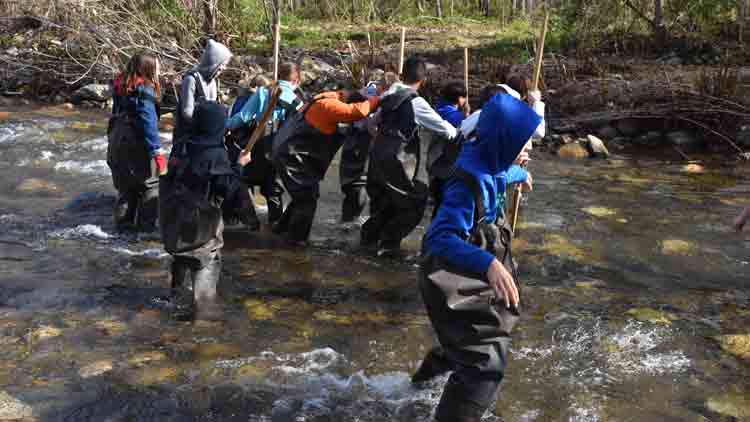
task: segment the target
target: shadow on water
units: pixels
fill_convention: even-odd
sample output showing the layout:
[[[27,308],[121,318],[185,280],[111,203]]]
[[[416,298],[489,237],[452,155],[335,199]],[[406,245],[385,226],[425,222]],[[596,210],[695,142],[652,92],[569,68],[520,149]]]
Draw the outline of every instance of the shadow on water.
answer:
[[[338,224],[341,197],[335,165],[324,182],[311,248],[290,250],[268,232],[249,234],[233,228],[227,231],[220,293],[224,313],[219,321],[176,322],[169,318],[168,259],[155,235],[116,234],[110,212],[114,197],[105,160],[104,116],[49,108],[18,110],[0,124],[0,274],[0,419],[51,421],[428,421],[446,378],[440,378],[420,391],[409,384],[409,376],[434,340],[416,286],[416,259],[401,262],[380,260],[358,247],[359,224]],[[514,339],[512,358],[498,403],[487,420],[528,421],[728,421],[750,419],[750,310],[748,242],[731,233],[726,221],[750,200],[750,171],[704,162],[699,173],[682,163],[627,157],[601,161],[563,161],[544,154],[532,163],[536,187],[523,206],[521,234],[515,245],[522,274],[525,319]],[[407,248],[415,255],[427,221],[407,240]]]

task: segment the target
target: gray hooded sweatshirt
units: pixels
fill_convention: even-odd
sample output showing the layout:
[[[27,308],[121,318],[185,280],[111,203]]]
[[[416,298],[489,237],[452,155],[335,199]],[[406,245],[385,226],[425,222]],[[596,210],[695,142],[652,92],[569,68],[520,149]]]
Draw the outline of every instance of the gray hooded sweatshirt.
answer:
[[[232,54],[226,46],[213,40],[208,40],[199,65],[194,68],[183,77],[180,89],[180,95],[173,137],[174,141],[178,141],[188,133],[192,120],[196,99],[202,90],[205,100],[216,101],[218,97],[218,90],[215,78],[219,67],[230,60]]]

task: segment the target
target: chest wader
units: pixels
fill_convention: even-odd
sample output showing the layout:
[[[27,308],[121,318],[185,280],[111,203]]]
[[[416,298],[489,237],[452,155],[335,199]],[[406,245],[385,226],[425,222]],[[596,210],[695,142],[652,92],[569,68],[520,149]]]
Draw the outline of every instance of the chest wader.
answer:
[[[187,142],[174,146],[168,174],[163,177],[160,186],[160,224],[164,248],[173,258],[171,266],[171,283],[174,299],[173,316],[179,320],[188,320],[193,318],[197,304],[198,310],[209,311],[216,305],[217,287],[221,270],[221,259],[220,250],[223,245],[222,201],[213,195],[209,177],[197,185],[187,184],[200,178],[190,176],[191,165]]]
[[[358,128],[353,125],[351,129],[347,134],[342,148],[339,171],[341,189],[345,196],[342,206],[342,222],[348,222],[352,221],[360,216],[366,204],[367,198],[365,189],[367,180],[366,171],[372,137],[366,128]]]
[[[425,137],[428,138],[428,147],[426,167],[429,183],[429,190],[434,202],[433,212],[431,217],[434,219],[442,201],[443,189],[445,184],[454,173],[456,161],[460,153],[464,143],[464,137],[460,132],[455,138],[451,139],[440,137],[432,133],[424,133]]]
[[[484,274],[474,274],[456,269],[438,257],[426,255],[421,265],[419,277],[419,285],[427,311],[440,343],[440,347],[432,349],[413,378],[415,382],[425,381],[444,372],[453,371],[444,389],[435,417],[437,422],[479,422],[486,409],[494,402],[506,365],[511,331],[520,316],[518,309],[507,309],[502,299],[497,299]],[[471,175],[457,168],[455,175],[466,183],[474,193],[476,210],[475,221],[471,234],[466,240],[496,256],[518,283],[511,253],[511,233],[509,225],[485,221],[485,212],[482,192],[478,181]]]
[[[109,121],[107,133],[108,140],[107,157],[107,163],[111,171],[114,187],[119,192],[114,209],[114,216],[115,224],[118,230],[131,229],[153,230],[156,226],[158,207],[158,192],[159,176],[156,166],[149,153],[147,144],[143,136],[143,131],[137,127],[135,114],[127,111],[112,116]],[[141,93],[141,98],[148,100],[155,101],[153,97]]]
[[[173,145],[174,145],[189,138],[191,134],[191,130],[188,124],[184,121],[181,110],[181,103],[182,99],[178,97],[178,104],[174,116]],[[200,103],[211,101],[215,102],[217,100],[209,100],[206,92],[207,88],[207,85],[202,76],[196,69],[187,73],[186,76],[192,76],[195,81],[194,104],[194,111]],[[218,94],[218,85],[217,87],[217,96]]]
[[[282,234],[289,240],[295,242],[304,242],[308,240],[315,214],[319,197],[319,185],[335,155],[343,143],[343,137],[337,134],[329,135],[324,134],[307,122],[304,116],[311,104],[303,111],[296,113],[287,119],[274,140],[272,160],[285,188],[292,200],[280,219],[274,227],[274,232]]]
[[[428,194],[427,186],[417,179],[420,159],[420,143],[411,102],[417,95],[413,90],[403,90],[385,97],[380,105],[382,116],[379,133],[373,142],[367,176],[367,192],[370,198],[370,217],[362,227],[362,245],[376,245],[381,248],[394,251],[398,250],[402,241],[419,223],[424,215]]]

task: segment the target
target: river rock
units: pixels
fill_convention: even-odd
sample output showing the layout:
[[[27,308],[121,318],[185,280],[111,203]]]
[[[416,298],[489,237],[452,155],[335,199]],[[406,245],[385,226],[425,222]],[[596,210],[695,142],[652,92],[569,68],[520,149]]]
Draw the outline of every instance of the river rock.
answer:
[[[0,390],[0,421],[16,421],[32,419],[33,417],[33,411],[31,407],[25,404],[4,391]]]
[[[89,378],[101,375],[112,370],[113,366],[112,362],[108,360],[104,360],[100,361],[97,361],[83,367],[79,371],[79,376],[82,378]]]
[[[641,322],[649,322],[654,324],[671,325],[673,321],[677,320],[677,317],[670,313],[650,308],[632,308],[626,312],[626,314]]]
[[[103,102],[110,98],[112,94],[110,85],[106,84],[90,84],[80,88],[74,93],[74,97],[77,101],[81,101],[86,100]]]
[[[23,181],[16,187],[16,191],[20,193],[29,194],[52,194],[57,192],[61,189],[57,185],[52,182],[37,178],[30,178]]]
[[[671,132],[666,135],[666,139],[672,144],[684,150],[696,150],[702,148],[704,145],[702,139],[699,138],[692,132],[682,130],[678,131]]]
[[[321,74],[326,73],[334,73],[335,68],[327,63],[319,59],[312,57],[307,56],[303,58],[300,66],[302,71],[307,72],[313,76],[317,79]]]
[[[750,417],[750,398],[744,395],[733,393],[729,393],[718,396],[710,397],[706,403],[706,407],[713,412],[718,413],[722,415],[729,416],[738,420],[748,420]]]
[[[601,139],[593,135],[587,135],[587,148],[589,152],[591,157],[596,158],[606,158],[609,156],[609,152],[604,143]]]
[[[616,125],[617,130],[621,135],[632,138],[637,136],[642,133],[641,125],[637,119],[622,119],[617,122]]]
[[[696,250],[696,246],[692,243],[684,240],[676,239],[666,239],[661,242],[661,253],[665,255],[678,256],[686,256],[693,255]]]
[[[609,140],[613,139],[619,136],[620,135],[618,130],[613,127],[609,125],[607,125],[600,128],[596,131],[597,135],[601,137],[602,138]]]
[[[563,145],[557,150],[557,153],[560,157],[572,159],[581,159],[590,157],[589,152],[582,144],[577,142],[567,144]]]
[[[740,359],[750,361],[750,334],[738,334],[734,335],[723,335],[718,337],[717,339],[722,349]]]

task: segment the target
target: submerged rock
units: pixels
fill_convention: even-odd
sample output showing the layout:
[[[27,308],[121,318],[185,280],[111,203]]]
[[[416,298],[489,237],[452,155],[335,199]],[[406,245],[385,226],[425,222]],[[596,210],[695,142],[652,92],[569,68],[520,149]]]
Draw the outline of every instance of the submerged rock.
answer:
[[[742,420],[747,420],[750,416],[750,397],[744,395],[733,393],[728,393],[723,395],[711,397],[707,400],[706,404],[707,408],[713,412],[728,416]]]
[[[676,239],[666,239],[661,242],[661,253],[665,255],[679,255],[686,256],[693,255],[696,250],[696,246],[692,243],[684,240]]]
[[[641,322],[649,322],[654,324],[671,325],[673,321],[678,319],[675,315],[662,311],[650,308],[632,308],[626,312],[626,314]]]
[[[575,142],[563,145],[558,149],[557,153],[560,157],[564,158],[575,159],[581,159],[589,157],[589,152],[582,144]]]
[[[635,141],[638,144],[646,146],[651,146],[657,144],[662,141],[662,133],[655,131],[649,131],[643,135],[636,138]]]
[[[729,353],[738,358],[746,361],[750,361],[750,334],[737,334],[735,335],[724,335],[717,337],[717,339],[721,347],[725,352]]]
[[[39,341],[55,337],[62,335],[62,330],[55,327],[49,326],[41,326],[30,333],[30,338],[34,341]]]
[[[101,375],[110,371],[113,369],[113,365],[111,361],[107,360],[103,360],[94,362],[81,368],[78,373],[81,378],[89,378]]]
[[[32,408],[7,393],[7,392],[0,390],[0,421],[6,421],[27,420],[33,418],[33,413]]]
[[[666,135],[667,140],[672,144],[684,150],[694,151],[700,149],[704,146],[703,140],[697,137],[694,133],[687,131],[682,130],[678,131],[671,132]]]
[[[31,194],[52,194],[57,192],[61,189],[57,185],[52,182],[37,178],[30,178],[23,181],[16,187],[16,191],[20,193]]]
[[[616,128],[619,133],[626,137],[635,137],[643,132],[640,124],[637,119],[621,119],[616,124]]]
[[[591,215],[598,217],[606,217],[616,215],[617,211],[605,207],[592,206],[581,209],[585,212]]]
[[[609,156],[609,152],[603,141],[597,137],[593,135],[587,135],[587,146],[588,150],[592,157],[597,158],[606,158]]]
[[[605,139],[610,140],[615,138],[619,136],[619,131],[613,127],[608,125],[607,125],[600,128],[596,131],[597,135]]]

